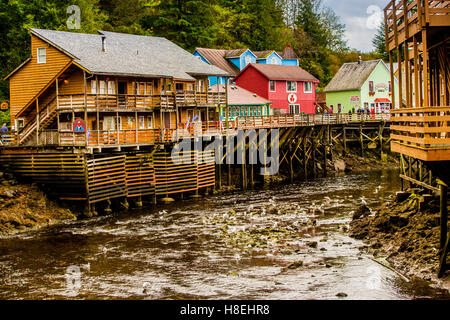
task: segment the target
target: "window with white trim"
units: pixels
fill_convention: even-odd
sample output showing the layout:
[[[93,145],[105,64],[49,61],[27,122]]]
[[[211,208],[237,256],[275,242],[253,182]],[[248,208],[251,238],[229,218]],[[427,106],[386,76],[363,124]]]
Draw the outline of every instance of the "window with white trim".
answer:
[[[251,56],[247,55],[245,58],[245,65],[247,65],[252,62]]]
[[[300,112],[300,108],[299,104],[295,104],[293,105],[289,105],[289,113],[292,114],[299,114]]]
[[[139,129],[145,129],[145,117],[143,116],[139,116]]]
[[[312,82],[304,82],[304,93],[312,93]]]
[[[97,92],[97,84],[96,80],[91,80],[91,94],[96,94]]]
[[[106,88],[107,84],[106,86],[106,81],[102,80],[100,81],[99,82],[99,93],[101,94],[105,94],[107,93],[106,89],[107,90]]]
[[[274,65],[278,64],[277,58],[276,57],[272,57],[271,60],[271,64],[275,64]]]
[[[113,81],[109,81],[107,82],[108,94],[115,94],[115,82]]]
[[[286,88],[287,92],[297,92],[297,82],[295,81],[286,81]]]
[[[269,83],[269,91],[271,92],[275,92],[276,90],[276,82],[274,80],[270,80]]]
[[[40,64],[45,64],[46,62],[46,48],[44,47],[40,47],[42,48],[37,48],[37,63]]]
[[[153,127],[152,116],[150,115],[151,116],[147,116],[147,127],[148,129],[152,129]]]

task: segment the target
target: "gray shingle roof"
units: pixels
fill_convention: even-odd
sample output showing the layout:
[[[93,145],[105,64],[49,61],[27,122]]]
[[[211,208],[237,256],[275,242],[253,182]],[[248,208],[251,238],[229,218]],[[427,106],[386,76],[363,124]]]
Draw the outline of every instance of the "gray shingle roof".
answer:
[[[227,72],[215,66],[207,64],[175,44],[164,38],[101,31],[97,34],[87,34],[38,29],[30,29],[31,33],[49,42],[70,55],[74,56],[74,61],[91,72],[97,74],[115,74],[132,75],[148,77],[171,77],[179,79],[193,80],[193,75],[204,75],[227,76]],[[105,52],[102,51],[102,36],[105,36]]]
[[[357,62],[353,63],[346,63],[342,65],[342,66],[324,90],[326,92],[340,91],[355,90],[359,90],[381,60],[374,60],[370,61],[363,61],[360,63]]]

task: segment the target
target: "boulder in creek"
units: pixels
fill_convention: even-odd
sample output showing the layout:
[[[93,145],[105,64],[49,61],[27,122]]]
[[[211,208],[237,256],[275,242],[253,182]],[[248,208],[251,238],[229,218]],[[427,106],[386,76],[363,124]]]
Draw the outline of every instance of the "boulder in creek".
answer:
[[[352,220],[355,220],[360,219],[364,217],[369,216],[371,213],[370,209],[366,206],[368,205],[361,205],[353,214]]]
[[[334,165],[335,171],[340,172],[344,172],[346,169],[346,165],[344,160],[341,160],[339,159],[334,161]]]

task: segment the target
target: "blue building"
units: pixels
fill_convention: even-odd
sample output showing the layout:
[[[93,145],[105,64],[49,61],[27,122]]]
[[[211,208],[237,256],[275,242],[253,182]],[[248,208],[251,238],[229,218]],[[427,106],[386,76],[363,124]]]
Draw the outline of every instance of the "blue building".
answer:
[[[298,57],[292,48],[288,45],[281,53],[274,50],[258,51],[251,51],[249,48],[228,50],[203,48],[196,48],[193,54],[203,61],[211,65],[214,65],[229,73],[231,75],[235,76],[250,63],[252,63],[286,65],[297,66],[299,65]],[[218,84],[225,84],[225,77],[209,77],[209,86],[213,86]]]

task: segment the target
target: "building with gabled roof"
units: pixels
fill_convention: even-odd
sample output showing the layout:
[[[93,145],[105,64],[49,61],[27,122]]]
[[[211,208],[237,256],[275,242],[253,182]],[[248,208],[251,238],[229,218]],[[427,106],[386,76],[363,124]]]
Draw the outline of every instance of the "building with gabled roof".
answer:
[[[214,65],[235,76],[246,67],[249,63],[268,64],[285,65],[298,66],[299,64],[298,58],[293,49],[288,44],[282,52],[278,52],[274,50],[254,51],[247,48],[227,50],[220,49],[200,48],[196,48],[193,54],[203,61],[211,65]],[[211,86],[217,84],[217,78],[210,77],[209,80]],[[218,79],[221,84],[225,84],[225,77],[221,77]]]
[[[287,114],[316,113],[316,90],[318,86],[319,80],[305,70],[297,66],[280,65],[251,63],[244,68],[233,80],[237,85],[246,89],[272,102],[273,114]]]
[[[392,94],[390,72],[388,66],[381,60],[364,61],[360,60],[352,63],[344,63],[325,89],[327,104],[331,112],[343,113],[354,112],[373,112],[380,113],[389,112],[391,108]],[[397,86],[395,82],[395,94],[398,95]]]
[[[96,34],[88,34],[36,29],[30,29],[31,43],[31,56],[5,78],[10,82],[11,128],[17,133],[19,145],[37,145],[50,144],[60,146],[85,146],[103,148],[112,145],[139,145],[160,142],[177,130],[180,123],[185,122],[188,110],[195,110],[201,122],[218,119],[217,107],[226,103],[226,94],[208,91],[208,77],[227,77],[229,73],[215,66],[201,61],[185,50],[164,38],[100,31]]]

